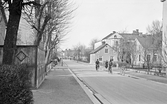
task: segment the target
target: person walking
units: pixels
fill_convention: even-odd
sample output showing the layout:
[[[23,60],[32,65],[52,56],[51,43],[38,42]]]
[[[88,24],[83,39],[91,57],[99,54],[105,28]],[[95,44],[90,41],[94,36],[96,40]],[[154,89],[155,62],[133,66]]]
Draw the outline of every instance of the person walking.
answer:
[[[106,59],[105,66],[106,70],[108,67],[108,61]]]
[[[98,71],[99,67],[99,60],[97,59],[95,63],[96,64],[95,68],[96,66],[96,71]]]
[[[113,61],[112,63],[113,59],[110,59],[109,64],[108,70],[110,74],[111,72],[112,74],[112,69]]]

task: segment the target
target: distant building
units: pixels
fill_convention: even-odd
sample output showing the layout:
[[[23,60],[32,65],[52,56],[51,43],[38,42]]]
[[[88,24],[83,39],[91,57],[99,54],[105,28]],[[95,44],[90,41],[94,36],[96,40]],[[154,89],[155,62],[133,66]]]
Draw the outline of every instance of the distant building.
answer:
[[[90,53],[90,63],[94,63],[98,58],[103,64],[106,60],[109,60],[112,56],[114,59],[114,61],[128,62],[129,63],[132,65],[143,67],[148,65],[147,62],[149,61],[150,64],[155,65],[161,65],[161,51],[162,47],[161,46],[162,36],[157,35],[153,35],[143,34],[137,29],[130,33],[118,33],[114,31],[110,34],[105,37],[99,42],[95,44],[96,48]],[[113,51],[108,53],[107,55],[105,52],[105,45],[107,45],[111,51],[112,49]],[[134,49],[131,49],[132,48]]]
[[[135,30],[131,33],[118,33],[114,31],[108,35],[106,37],[102,38],[102,40],[96,43],[95,44],[95,48],[90,54],[90,63],[94,63],[96,59],[97,59],[104,56],[107,57],[109,58],[103,58],[102,63],[105,61],[110,59],[110,57],[113,57],[114,61],[120,61],[119,48],[118,50],[120,43],[120,41],[123,39],[127,40],[131,42],[135,41],[136,38],[139,37],[140,34],[138,29]],[[103,52],[102,51],[98,57],[97,55],[98,51],[101,51],[101,47],[103,47],[105,43],[106,44],[114,51],[112,53],[106,54]],[[94,55],[93,53],[94,51]]]
[[[98,58],[100,62],[100,63],[104,63],[105,61],[109,61],[110,59],[114,59],[112,60],[117,61],[117,52],[113,49],[115,48],[113,48],[109,45],[105,43],[104,43],[98,47],[94,50],[90,52],[90,64],[95,64],[95,62]]]
[[[161,37],[156,37],[156,39],[153,35],[149,35],[147,36],[142,36],[135,39],[136,45],[136,51],[135,56],[136,56],[134,61],[134,65],[139,65],[137,66],[143,67],[147,66],[147,63],[151,64],[150,65],[152,64],[154,66],[161,65],[161,44],[158,43],[162,41]],[[159,40],[159,41],[156,40],[160,39]]]

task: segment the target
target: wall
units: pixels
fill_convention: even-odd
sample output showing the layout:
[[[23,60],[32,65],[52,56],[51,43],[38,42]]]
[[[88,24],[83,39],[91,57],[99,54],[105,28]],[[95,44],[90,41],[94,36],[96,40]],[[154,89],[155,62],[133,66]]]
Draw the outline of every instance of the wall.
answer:
[[[118,43],[121,37],[122,39],[122,36],[117,33],[116,33],[112,35],[103,41],[107,42],[106,43],[112,47],[115,45],[115,41],[118,41]],[[117,37],[114,37],[115,36]]]
[[[15,60],[15,64],[19,65],[17,64],[27,63],[30,67],[31,68],[33,73],[32,80],[31,79],[32,83],[32,87],[34,88],[38,88],[41,85],[45,78],[45,74],[46,75],[44,64],[45,65],[44,63],[45,59],[45,52],[37,47],[32,45],[33,46],[26,46],[20,45],[18,46],[17,47],[17,48]],[[3,51],[3,47],[1,44],[0,49],[0,64],[2,64]]]
[[[112,58],[115,60],[113,61],[117,61],[117,54],[111,47],[107,45],[108,46],[106,46],[100,50],[95,54],[95,60],[100,59],[98,58],[102,56],[103,60],[100,62],[102,63],[106,61],[107,60],[108,61]],[[109,53],[105,53],[105,49],[109,49]]]
[[[136,59],[134,63],[134,65],[142,66],[144,62],[144,49],[143,48],[137,39],[135,40],[136,42]],[[139,54],[140,56],[140,62],[139,59]]]
[[[94,49],[95,49],[101,45],[102,45],[102,41],[98,41],[100,42],[96,42],[94,45]]]
[[[95,64],[95,54],[90,54],[90,64]]]
[[[151,57],[150,62],[151,63],[154,65],[160,65],[161,61],[161,57],[159,56],[159,52],[157,51],[152,52],[154,51],[152,50],[145,50],[141,45],[137,39],[136,41],[136,46],[137,44],[136,50],[137,48],[136,55],[136,59],[134,65],[137,65],[142,67],[146,60],[146,56],[149,55],[150,55],[150,59]],[[157,54],[157,61],[155,62],[153,62],[154,53],[156,56]],[[139,54],[140,56],[140,62],[139,59]]]
[[[162,46],[163,50],[162,48],[162,53],[165,59],[165,61],[167,61],[167,57],[165,53],[164,55],[164,51],[167,50],[166,45],[167,47],[167,11],[166,13],[167,7],[167,1],[164,1],[163,4],[163,33],[162,42]]]
[[[0,45],[3,45],[4,43],[5,35],[6,27],[3,16],[2,17],[2,13],[0,9]]]
[[[166,13],[167,7],[167,0],[163,2],[163,30],[162,43],[162,57],[163,55],[162,59],[163,63],[162,64],[167,67],[167,55],[163,52],[166,51],[167,51],[167,47],[166,49],[167,45],[167,11]],[[166,71],[166,76],[167,74],[167,69]]]
[[[36,85],[36,77],[35,79],[36,75],[36,47],[34,46],[17,46],[17,49],[15,59],[15,64],[19,65],[20,64],[26,63],[31,67],[33,75],[32,76],[31,83],[32,81],[32,87],[34,87],[35,89]],[[0,46],[0,64],[2,64],[3,50],[3,46]]]

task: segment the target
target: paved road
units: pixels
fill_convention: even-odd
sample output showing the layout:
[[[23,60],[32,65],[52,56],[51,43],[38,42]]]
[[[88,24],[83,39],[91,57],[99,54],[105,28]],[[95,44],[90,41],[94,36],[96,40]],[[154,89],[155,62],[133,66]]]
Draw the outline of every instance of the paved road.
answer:
[[[167,97],[166,99],[167,93],[167,85],[163,84],[159,84],[155,82],[141,79],[132,78],[125,76],[119,75],[118,72],[119,72],[118,69],[115,69],[113,74],[111,74],[106,71],[101,70],[97,72],[98,71],[95,71],[94,65],[92,65],[84,63],[78,63],[74,61],[65,61],[68,65],[69,67],[82,81],[88,85],[95,95],[100,95],[100,97],[101,97],[111,104],[167,104]]]

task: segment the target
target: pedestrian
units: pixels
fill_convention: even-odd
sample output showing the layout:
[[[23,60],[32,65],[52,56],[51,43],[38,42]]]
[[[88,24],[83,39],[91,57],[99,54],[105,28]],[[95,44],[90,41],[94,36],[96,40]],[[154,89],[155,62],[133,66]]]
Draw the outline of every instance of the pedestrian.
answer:
[[[108,67],[108,61],[106,59],[105,66],[106,70]]]
[[[99,60],[97,59],[95,63],[96,64],[95,68],[96,66],[96,71],[98,71],[99,67]]]
[[[110,59],[109,64],[107,65],[109,65],[108,69],[109,73],[112,73],[112,69],[113,61],[112,63],[113,59]]]

